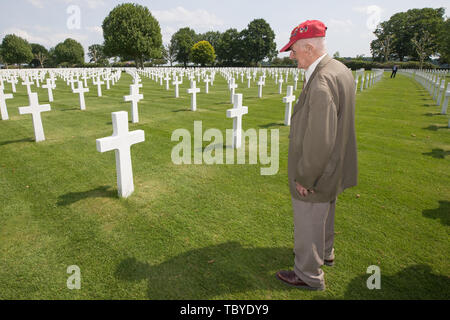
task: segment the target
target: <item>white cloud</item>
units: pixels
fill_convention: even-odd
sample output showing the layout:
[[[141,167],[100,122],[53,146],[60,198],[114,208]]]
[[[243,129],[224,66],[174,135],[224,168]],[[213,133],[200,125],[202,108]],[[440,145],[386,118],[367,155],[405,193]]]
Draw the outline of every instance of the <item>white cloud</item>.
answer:
[[[84,34],[72,33],[55,33],[50,29],[46,32],[40,32],[40,36],[36,36],[33,32],[20,28],[13,27],[5,30],[0,34],[1,38],[8,34],[14,34],[26,40],[30,43],[37,43],[43,45],[48,48],[56,46],[59,43],[64,41],[65,39],[70,38],[74,39],[82,43],[82,44],[88,40],[88,36]]]
[[[214,14],[202,9],[190,11],[180,6],[169,10],[164,10],[160,11],[158,10],[152,11],[152,13],[160,23],[176,25],[178,27],[182,27],[186,26],[195,27],[211,28],[224,25],[224,22],[220,19]]]
[[[44,9],[44,5],[42,1],[43,0],[27,0],[27,2],[34,6],[34,7],[42,9],[43,7]]]
[[[341,20],[331,19],[328,24],[328,31],[347,32],[347,33],[351,31],[354,27],[354,26],[353,22],[349,19],[345,20]]]
[[[102,36],[103,36],[103,30],[101,26],[95,26],[91,27],[86,27],[85,29],[89,31],[90,32],[98,34]]]

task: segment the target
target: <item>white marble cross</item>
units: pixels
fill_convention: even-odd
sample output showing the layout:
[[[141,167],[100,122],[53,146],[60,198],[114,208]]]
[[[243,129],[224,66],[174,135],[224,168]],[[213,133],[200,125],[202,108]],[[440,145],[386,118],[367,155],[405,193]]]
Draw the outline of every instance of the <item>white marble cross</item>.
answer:
[[[233,118],[233,137],[232,148],[237,149],[241,147],[242,143],[242,116],[248,113],[248,107],[242,105],[242,94],[235,94],[234,99],[234,104],[232,109],[227,109],[227,118]]]
[[[41,112],[51,111],[51,107],[49,104],[43,105],[39,105],[38,98],[38,94],[33,92],[29,94],[29,101],[30,105],[25,107],[19,107],[19,114],[22,115],[27,114],[31,114],[32,116],[33,125],[35,134],[35,138],[36,142],[44,141],[45,137],[43,127],[42,125]]]
[[[47,79],[45,85],[42,85],[42,89],[43,88],[48,90],[48,96],[49,102],[53,102],[54,100],[53,94],[53,90],[55,87],[55,86],[51,79]]]
[[[166,90],[169,90],[169,82],[171,79],[169,74],[166,74],[165,78],[164,79],[166,82]]]
[[[282,76],[281,75],[278,81],[279,85],[279,94],[282,94],[282,89],[283,83],[284,81]]]
[[[74,76],[71,76],[69,80],[66,82],[70,83],[71,88],[72,92],[73,92],[75,88],[74,87],[74,83],[78,81],[72,77]]]
[[[2,120],[8,120],[9,118],[9,117],[6,104],[6,99],[12,99],[14,95],[10,94],[4,94],[3,90],[4,89],[0,88],[0,111]]]
[[[79,81],[78,82],[78,88],[73,90],[73,93],[78,93],[79,95],[80,109],[82,110],[86,110],[85,100],[84,95],[84,93],[89,92],[89,88],[83,88],[83,82]]]
[[[284,122],[285,126],[290,126],[291,117],[292,111],[292,102],[295,101],[295,95],[293,95],[293,86],[288,86],[287,89],[287,96],[283,98],[283,102],[286,104],[285,113],[285,120]]]
[[[102,89],[101,85],[105,83],[102,81],[101,80],[99,74],[95,80],[93,80],[93,84],[96,85],[97,85],[97,89],[98,97],[102,97]]]
[[[251,73],[247,73],[248,87],[249,89],[251,86],[251,78],[252,78],[250,74]]]
[[[115,150],[116,168],[118,191],[120,197],[126,198],[132,194],[134,189],[133,175],[131,157],[131,145],[145,141],[145,135],[143,130],[129,131],[128,124],[128,114],[126,111],[112,112],[113,132],[113,136],[102,138],[96,140],[97,151],[102,153],[105,152]]]
[[[175,78],[173,79],[175,79],[172,83],[175,87],[175,98],[178,98],[179,96],[179,85],[183,84],[182,83],[182,81],[177,79],[179,78],[176,75]]]
[[[30,86],[34,83],[33,82],[29,80],[28,75],[25,80],[25,81],[22,82],[22,85],[25,85],[27,88],[27,94],[29,95],[31,92]]]
[[[297,85],[299,78],[298,79],[298,74],[295,74],[294,79],[294,91],[298,90],[297,89]]]
[[[191,88],[187,90],[187,93],[192,94],[191,99],[191,109],[192,111],[196,111],[197,107],[196,95],[200,92],[200,88],[197,88],[196,85],[196,81],[192,80],[191,81]]]
[[[233,105],[234,101],[235,89],[239,87],[238,86],[235,82],[235,79],[233,78],[232,77],[229,85],[229,88],[231,92],[231,102]]]
[[[110,75],[106,75],[104,78],[104,79],[106,82],[106,89],[109,90],[110,90],[110,83],[111,79]]]
[[[18,81],[13,75],[11,78],[6,81],[11,84],[13,94],[14,93],[16,93],[16,85],[18,82]]]
[[[204,80],[205,84],[205,93],[208,94],[209,92],[209,84],[211,81],[211,80],[207,74]]]
[[[264,85],[263,77],[261,75],[259,82],[257,83],[258,85],[258,97],[261,98],[262,98],[262,89]]]
[[[130,95],[126,96],[124,96],[124,101],[131,101],[132,105],[132,113],[131,111],[132,117],[132,123],[136,123],[139,122],[138,106],[138,102],[144,98],[143,94],[139,94],[139,88],[142,87],[142,84],[134,84],[130,85]]]

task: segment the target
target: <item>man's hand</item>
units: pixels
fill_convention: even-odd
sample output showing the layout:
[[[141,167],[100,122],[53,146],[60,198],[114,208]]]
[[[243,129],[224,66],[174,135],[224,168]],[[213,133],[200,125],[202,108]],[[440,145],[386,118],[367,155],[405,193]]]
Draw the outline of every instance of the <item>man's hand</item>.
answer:
[[[301,196],[306,197],[308,194],[309,193],[313,194],[315,192],[312,190],[308,190],[301,185],[297,182],[296,183],[296,188],[299,193]]]

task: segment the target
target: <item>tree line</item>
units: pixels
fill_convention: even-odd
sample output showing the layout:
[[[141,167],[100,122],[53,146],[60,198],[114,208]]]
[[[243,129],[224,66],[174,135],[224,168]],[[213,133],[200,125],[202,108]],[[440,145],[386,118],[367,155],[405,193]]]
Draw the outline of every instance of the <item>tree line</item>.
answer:
[[[214,31],[198,34],[188,27],[179,29],[172,37],[169,44],[163,46],[160,24],[147,7],[131,3],[125,3],[115,7],[104,20],[102,25],[104,38],[103,44],[95,44],[90,46],[87,53],[91,63],[98,65],[107,66],[110,60],[119,61],[134,61],[138,67],[143,67],[145,62],[150,62],[155,65],[172,64],[178,62],[186,66],[191,63],[203,66],[219,65],[226,66],[255,66],[265,59],[271,60],[277,56],[274,31],[264,19],[256,19],[250,22],[245,30],[229,29],[224,32]],[[66,67],[84,64],[84,49],[80,43],[70,38],[48,50],[43,45],[28,42],[16,35],[5,35],[0,48],[0,61],[6,64],[29,64],[34,67]]]

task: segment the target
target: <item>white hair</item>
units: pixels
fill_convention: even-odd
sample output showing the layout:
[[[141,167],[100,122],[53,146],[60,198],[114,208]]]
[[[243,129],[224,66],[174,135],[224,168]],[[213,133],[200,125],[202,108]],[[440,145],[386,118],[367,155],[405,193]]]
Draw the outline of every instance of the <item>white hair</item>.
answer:
[[[304,46],[308,45],[312,46],[317,53],[321,55],[325,54],[327,50],[325,37],[314,37],[316,38],[301,39],[296,42],[297,43],[302,46]]]

